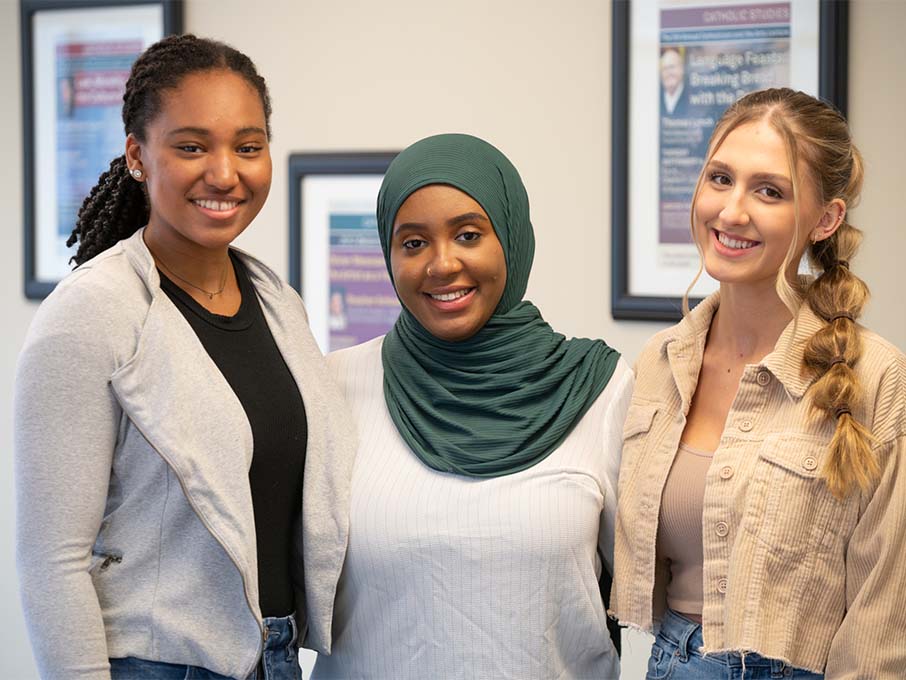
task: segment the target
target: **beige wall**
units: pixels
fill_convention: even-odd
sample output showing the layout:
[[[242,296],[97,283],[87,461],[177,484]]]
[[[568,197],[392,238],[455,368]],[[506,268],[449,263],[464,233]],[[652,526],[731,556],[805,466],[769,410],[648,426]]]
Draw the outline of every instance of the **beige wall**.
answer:
[[[634,359],[646,338],[663,326],[638,322],[614,322],[609,315],[609,154],[610,4],[601,0],[565,0],[555,3],[527,0],[461,0],[455,4],[405,0],[332,2],[328,0],[187,0],[186,29],[225,40],[250,54],[269,80],[274,100],[275,178],[270,201],[241,243],[285,274],[287,270],[287,214],[286,157],[291,151],[397,149],[429,133],[461,130],[485,137],[504,150],[520,170],[530,193],[539,249],[528,293],[555,328],[571,335],[601,336]],[[865,322],[906,350],[906,316],[902,299],[905,283],[901,253],[906,252],[906,229],[901,222],[902,182],[906,143],[900,128],[906,101],[906,61],[898,47],[900,28],[906,21],[906,3],[890,0],[858,0],[851,15],[850,104],[853,128],[867,160],[868,174],[863,204],[855,216],[868,234],[855,268],[867,279],[875,294]],[[8,216],[0,253],[0,292],[4,329],[0,342],[0,612],[0,678],[35,678],[19,611],[12,552],[11,395],[15,358],[35,306],[22,298],[22,227],[18,2],[0,0],[0,80],[8,93],[0,114],[0,128],[8,131],[6,163],[0,165],[0,183],[9,190]],[[645,657],[644,640],[633,640],[632,657]]]
[[[22,186],[20,64],[18,2],[0,0],[0,82],[6,94],[0,110],[0,128],[6,132],[8,141],[6,162],[0,164],[0,186],[6,186],[9,198],[7,218],[0,235],[0,312],[3,318],[0,336],[0,611],[5,612],[0,618],[0,677],[23,678],[36,677],[20,612],[13,554],[12,415],[12,388],[16,357],[35,307],[25,301],[22,291]]]
[[[865,240],[854,267],[871,287],[872,297],[864,323],[895,343],[902,350],[906,350],[906,269],[903,255],[906,251],[906,216],[901,199],[904,195],[906,144],[903,123],[906,106],[906,59],[899,44],[902,39],[899,29],[906,21],[906,4],[897,0],[857,0],[851,8],[850,29],[849,106],[854,136],[865,158],[866,179],[861,206],[854,212],[855,223],[865,231]]]

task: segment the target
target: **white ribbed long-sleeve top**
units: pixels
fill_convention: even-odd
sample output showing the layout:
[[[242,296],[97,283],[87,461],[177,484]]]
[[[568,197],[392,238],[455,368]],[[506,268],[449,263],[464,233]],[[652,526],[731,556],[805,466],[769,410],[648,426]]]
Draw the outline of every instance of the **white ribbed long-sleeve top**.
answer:
[[[598,583],[603,560],[611,567],[622,427],[632,391],[633,373],[622,358],[603,393],[556,451],[529,469],[502,477],[479,479],[434,471],[422,463],[405,444],[390,417],[383,397],[382,337],[330,355],[327,361],[347,398],[356,421],[360,442],[352,480],[349,547],[337,597],[332,656],[319,658],[312,678],[447,679],[618,678],[620,666],[608,634]]]

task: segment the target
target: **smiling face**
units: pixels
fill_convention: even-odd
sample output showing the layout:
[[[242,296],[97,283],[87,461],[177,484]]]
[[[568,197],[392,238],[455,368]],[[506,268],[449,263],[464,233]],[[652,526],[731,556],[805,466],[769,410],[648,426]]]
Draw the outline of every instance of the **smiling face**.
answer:
[[[766,120],[744,124],[729,133],[704,170],[701,187],[695,203],[693,223],[694,235],[702,250],[705,270],[720,283],[773,285],[795,238],[795,256],[786,274],[790,277],[795,275],[800,257],[810,236],[824,238],[826,233],[815,230],[824,214],[804,163],[800,160],[798,169],[799,229],[797,233],[792,179],[784,139]]]
[[[263,104],[257,91],[241,76],[227,69],[188,74],[175,89],[164,92],[161,111],[145,129],[146,142],[141,142],[131,135],[127,140],[127,155],[133,168],[140,168],[144,174],[150,205],[149,230],[156,240],[213,250],[224,249],[247,227],[261,209],[270,189],[272,171]]]
[[[507,276],[504,252],[488,216],[479,204],[464,192],[446,185],[429,185],[412,193],[400,207],[394,221],[390,245],[391,268],[396,289],[403,304],[425,329],[438,338],[449,341],[464,341],[482,328],[494,312],[503,294]]]

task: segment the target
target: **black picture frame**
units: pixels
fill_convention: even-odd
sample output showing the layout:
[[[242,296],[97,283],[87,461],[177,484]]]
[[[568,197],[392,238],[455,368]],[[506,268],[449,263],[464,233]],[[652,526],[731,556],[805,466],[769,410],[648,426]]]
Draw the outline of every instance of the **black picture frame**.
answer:
[[[630,126],[633,122],[630,107],[631,7],[631,0],[614,0],[612,7],[611,180],[612,197],[611,218],[611,247],[612,271],[611,312],[614,319],[625,320],[677,321],[682,317],[681,297],[632,295],[629,289],[630,241],[632,228],[629,219]],[[818,0],[819,8],[819,67],[818,86],[819,96],[833,104],[846,116],[847,111],[848,25],[849,0]],[[690,299],[690,307],[698,303],[699,299]]]
[[[322,152],[294,153],[289,158],[289,282],[304,299],[311,330],[320,348],[325,353],[364,342],[388,332],[395,322],[399,312],[399,302],[390,280],[379,244],[376,211],[377,198],[383,177],[398,151],[364,151],[360,152]]]
[[[183,25],[183,0],[20,0],[20,17],[23,130],[23,165],[24,295],[30,299],[43,299],[54,289],[59,277],[40,275],[38,264],[40,252],[37,230],[45,227],[37,225],[37,200],[48,200],[38,196],[39,183],[36,174],[38,159],[36,143],[39,138],[50,134],[36,119],[36,88],[42,86],[42,78],[53,78],[54,74],[36,73],[36,49],[43,45],[36,37],[34,29],[36,17],[56,17],[61,26],[80,13],[102,9],[109,10],[111,18],[117,18],[117,11],[144,6],[161,8],[161,24],[157,40],[167,35],[181,33]],[[59,226],[53,222],[52,227],[57,230]]]
[[[304,297],[304,292],[302,284],[304,255],[303,248],[303,211],[302,182],[308,176],[316,176],[333,175],[337,176],[374,175],[383,175],[399,151],[369,151],[367,152],[319,152],[295,153],[290,155],[288,165],[289,197],[289,283]]]

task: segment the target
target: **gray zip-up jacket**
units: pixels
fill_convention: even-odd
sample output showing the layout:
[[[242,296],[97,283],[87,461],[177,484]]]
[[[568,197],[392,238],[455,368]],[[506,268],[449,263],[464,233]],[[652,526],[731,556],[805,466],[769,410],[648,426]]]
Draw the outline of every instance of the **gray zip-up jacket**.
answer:
[[[22,601],[36,659],[43,678],[109,679],[108,657],[131,657],[201,666],[230,677],[244,678],[254,669],[262,648],[254,519],[248,477],[252,453],[252,433],[241,404],[178,309],[160,288],[158,274],[140,231],[81,266],[61,283],[38,309],[19,359],[15,392],[15,469],[17,496],[17,555]],[[262,263],[241,252],[274,339],[303,396],[309,426],[301,516],[294,535],[294,575],[297,607],[306,606],[308,629],[304,645],[325,653],[330,651],[333,602],[347,544],[349,484],[355,448],[349,415],[311,334],[300,297]]]

